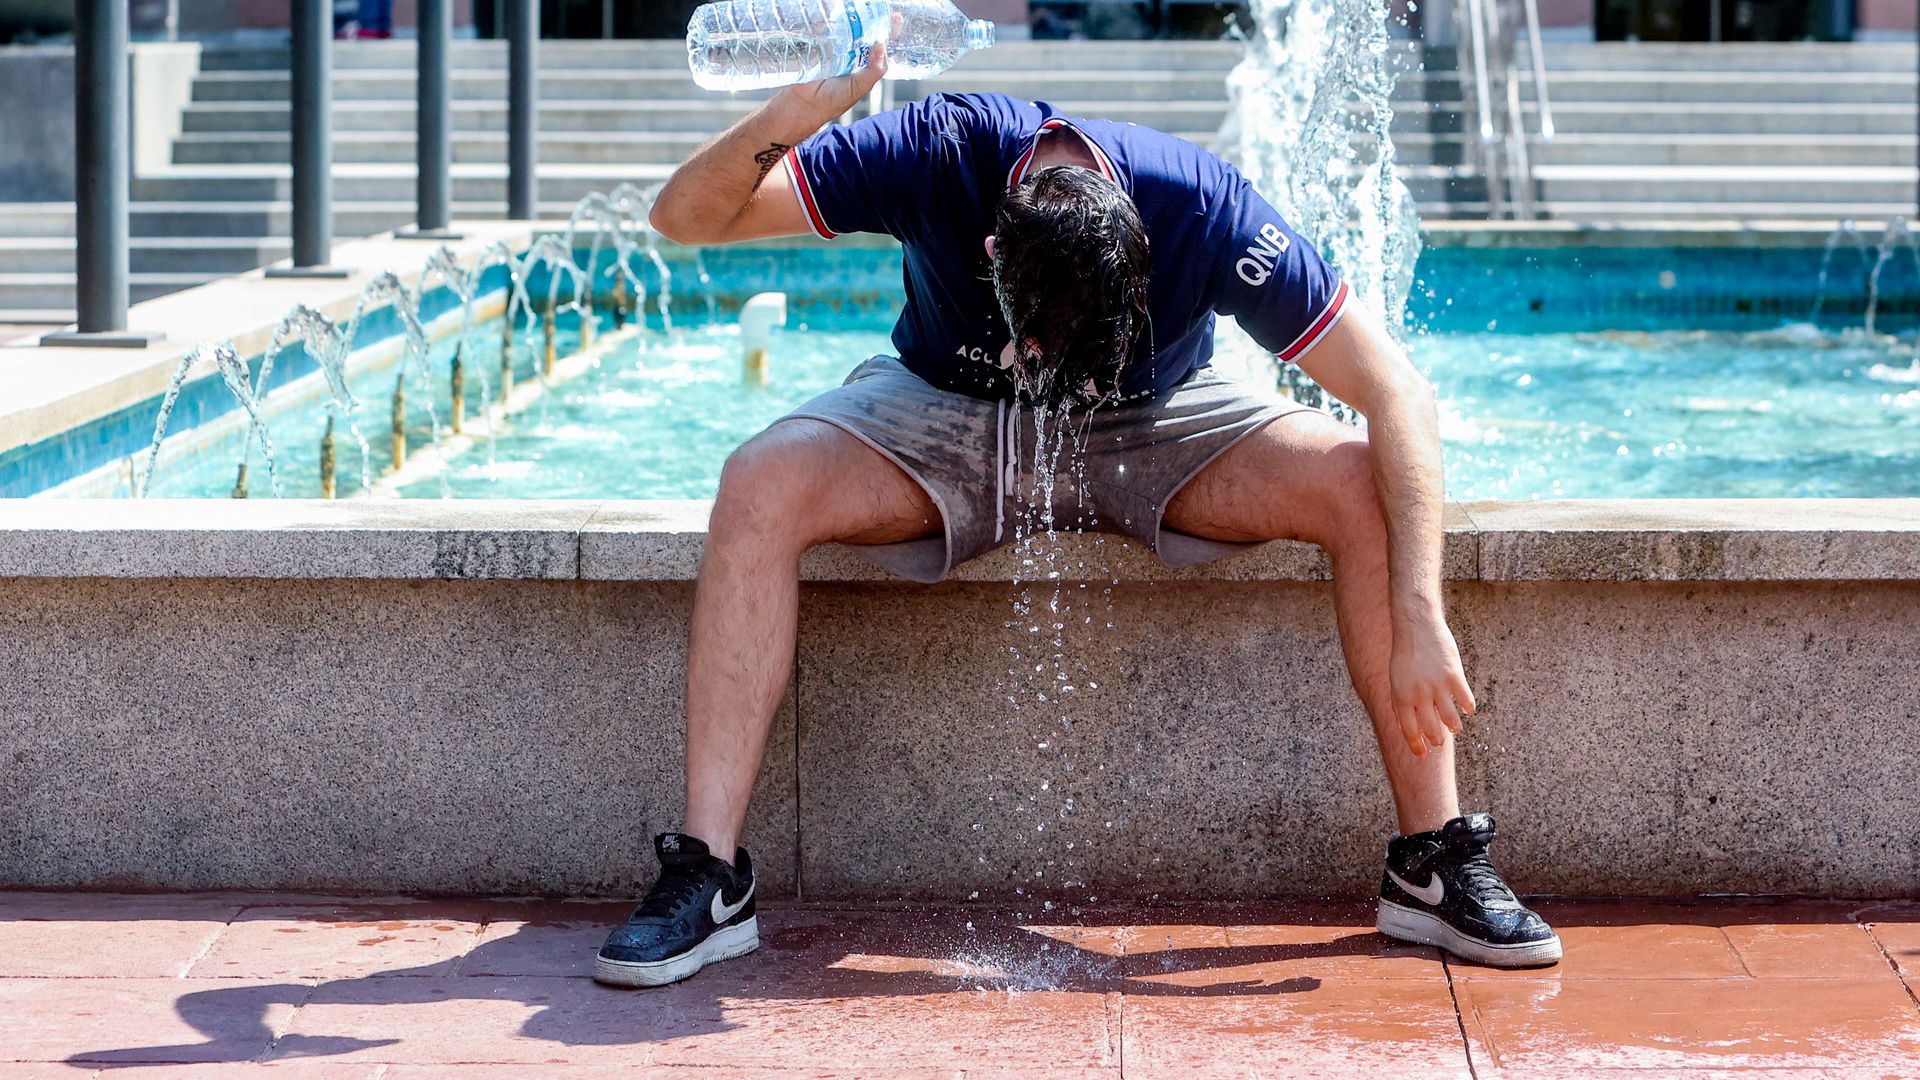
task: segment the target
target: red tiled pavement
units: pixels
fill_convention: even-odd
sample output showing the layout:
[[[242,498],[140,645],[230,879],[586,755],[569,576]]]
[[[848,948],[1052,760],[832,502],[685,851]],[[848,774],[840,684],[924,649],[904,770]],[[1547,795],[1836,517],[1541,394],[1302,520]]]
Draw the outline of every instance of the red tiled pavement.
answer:
[[[1468,980],[1458,982],[1460,1006],[1469,1028],[1484,1040],[1495,1067],[1676,1069],[1681,1067],[1911,1069],[1920,1064],[1920,1011],[1897,981],[1884,977],[1867,980],[1792,979]]]
[[[0,1058],[18,1061],[63,1061],[72,1059],[100,1063],[156,1063],[246,1061],[266,1053],[311,989],[305,985],[174,979],[22,979],[0,978]]]
[[[1920,994],[1920,901],[1902,904],[1877,905],[1859,913],[1878,947],[1901,974],[1916,994]]]
[[[447,974],[474,945],[485,921],[485,906],[477,902],[434,901],[250,906],[242,910],[188,973],[191,978],[328,979],[379,976],[426,976]]]
[[[1793,902],[1547,902],[1569,954],[1559,967],[1506,973],[1445,961],[1431,949],[1397,945],[1372,932],[1369,904],[1308,904],[1055,911],[1033,920],[996,907],[764,906],[761,951],[668,989],[620,992],[589,981],[591,954],[625,902],[340,900],[315,897],[0,894],[0,1080],[75,1077],[306,1080],[485,1080],[539,1076],[657,1080],[894,1077],[911,1080],[1049,1077],[1355,1075],[1632,1078],[1766,1068],[1766,1076],[1920,1076],[1920,1008],[1894,965],[1920,985],[1920,905]]]
[[[78,898],[65,894],[0,892],[0,977],[176,977],[185,973],[194,959],[213,943],[224,925],[240,910],[243,903],[227,896],[124,896],[94,895]]]

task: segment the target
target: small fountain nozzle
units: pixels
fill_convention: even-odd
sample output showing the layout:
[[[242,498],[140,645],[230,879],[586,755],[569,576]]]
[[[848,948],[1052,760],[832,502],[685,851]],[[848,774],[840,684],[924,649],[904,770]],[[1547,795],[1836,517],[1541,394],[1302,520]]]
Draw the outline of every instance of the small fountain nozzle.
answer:
[[[334,434],[334,418],[329,414],[320,445],[319,472],[321,494],[323,499],[334,499],[336,488],[336,458]]]
[[[450,380],[450,421],[451,431],[455,434],[463,433],[464,417],[464,372],[461,348],[456,347],[451,361]]]
[[[392,402],[391,425],[391,448],[392,468],[397,471],[404,466],[408,452],[406,426],[404,371],[396,382]]]
[[[624,274],[616,278],[612,298],[612,321],[615,329],[623,329],[629,316],[631,301],[631,294]]]
[[[555,306],[549,303],[546,308],[545,316],[543,322],[544,348],[542,374],[550,379],[555,372],[556,360]]]
[[[243,461],[238,466],[235,484],[230,495],[235,499],[245,499],[249,498],[249,492],[247,479],[248,469],[247,463]]]

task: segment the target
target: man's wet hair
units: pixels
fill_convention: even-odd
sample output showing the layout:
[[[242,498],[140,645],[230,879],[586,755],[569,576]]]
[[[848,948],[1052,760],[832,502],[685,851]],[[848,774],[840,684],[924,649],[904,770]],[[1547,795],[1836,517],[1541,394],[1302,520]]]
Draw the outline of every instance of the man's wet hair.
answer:
[[[996,216],[993,273],[996,293],[1015,345],[1015,377],[1021,397],[1050,404],[1103,402],[1116,394],[1120,378],[1148,324],[1149,253],[1147,235],[1134,203],[1116,183],[1089,169],[1057,165],[1034,172],[1003,197]]]

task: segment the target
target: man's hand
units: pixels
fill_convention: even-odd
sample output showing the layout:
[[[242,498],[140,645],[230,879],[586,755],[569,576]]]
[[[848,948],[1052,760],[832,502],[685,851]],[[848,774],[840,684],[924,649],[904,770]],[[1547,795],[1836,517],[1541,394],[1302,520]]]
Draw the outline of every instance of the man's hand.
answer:
[[[1465,677],[1455,641],[1443,618],[1436,615],[1405,628],[1395,625],[1389,673],[1393,705],[1408,746],[1417,757],[1424,757],[1427,750],[1444,746],[1449,732],[1457,735],[1463,730],[1461,714],[1472,715],[1478,707]]]
[[[780,108],[816,129],[838,117],[865,98],[885,74],[888,66],[885,43],[873,45],[867,66],[849,74],[783,88],[776,96]]]

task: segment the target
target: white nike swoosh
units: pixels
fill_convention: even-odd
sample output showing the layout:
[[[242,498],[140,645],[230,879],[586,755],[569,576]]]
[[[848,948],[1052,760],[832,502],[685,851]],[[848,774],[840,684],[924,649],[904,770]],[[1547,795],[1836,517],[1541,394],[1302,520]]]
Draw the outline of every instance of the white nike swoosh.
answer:
[[[717,890],[711,902],[710,914],[716,926],[723,926],[740,912],[752,898],[757,881],[750,882],[749,888],[739,901],[731,905],[723,904],[723,893]]]
[[[1386,872],[1393,882],[1414,897],[1429,905],[1439,905],[1444,895],[1444,882],[1435,874],[1431,875],[1428,884],[1424,887],[1416,887],[1389,868]],[[716,904],[718,899],[716,894]]]

